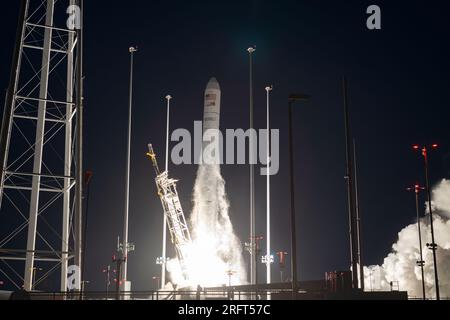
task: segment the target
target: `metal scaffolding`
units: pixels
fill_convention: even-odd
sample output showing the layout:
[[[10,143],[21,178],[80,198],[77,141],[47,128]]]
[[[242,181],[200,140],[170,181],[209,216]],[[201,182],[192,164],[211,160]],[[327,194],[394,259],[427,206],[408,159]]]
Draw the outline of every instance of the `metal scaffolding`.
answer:
[[[81,60],[81,27],[71,29],[65,22],[72,12],[75,19],[81,19],[81,0],[22,0],[9,88],[5,103],[0,141],[1,154],[0,162],[2,166],[0,192],[0,272],[18,289],[33,290],[60,269],[60,290],[66,293],[68,285],[68,266],[71,259],[81,262],[81,241],[78,235],[71,236],[71,230],[81,231],[81,182],[81,176],[75,172],[82,170],[81,164],[75,157],[81,158],[81,140],[74,137],[81,135],[82,107]],[[81,275],[77,275],[74,286],[80,288]],[[39,269],[43,275],[35,275]],[[18,272],[23,267],[23,273]]]
[[[167,223],[171,236],[171,240],[175,247],[178,259],[182,270],[186,277],[185,260],[187,256],[187,248],[191,243],[191,237],[181,205],[178,195],[176,186],[177,180],[169,179],[167,170],[161,173],[160,171],[152,145],[149,145],[149,153],[147,154],[152,161],[157,176],[155,180],[162,206],[163,206],[164,214],[167,218]]]

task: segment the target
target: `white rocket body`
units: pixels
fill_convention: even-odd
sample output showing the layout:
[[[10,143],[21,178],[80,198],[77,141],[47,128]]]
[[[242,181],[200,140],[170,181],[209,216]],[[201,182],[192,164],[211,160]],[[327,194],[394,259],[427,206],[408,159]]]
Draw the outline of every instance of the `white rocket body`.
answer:
[[[214,129],[218,130],[220,126],[220,115],[221,93],[220,86],[216,78],[211,78],[208,83],[205,91],[204,110],[203,129],[203,133],[210,129]]]
[[[201,186],[202,199],[198,203],[200,210],[205,216],[201,221],[214,229],[217,223],[218,215],[220,211],[220,196],[217,194],[218,186],[222,179],[220,172],[220,165],[210,158],[207,149],[209,147],[218,146],[217,140],[210,141],[208,135],[208,129],[210,134],[214,135],[220,127],[220,121],[221,93],[220,86],[216,78],[212,77],[209,81],[205,90],[204,97],[203,133],[204,140],[202,146],[203,163],[200,165],[198,173],[199,181],[202,181]]]

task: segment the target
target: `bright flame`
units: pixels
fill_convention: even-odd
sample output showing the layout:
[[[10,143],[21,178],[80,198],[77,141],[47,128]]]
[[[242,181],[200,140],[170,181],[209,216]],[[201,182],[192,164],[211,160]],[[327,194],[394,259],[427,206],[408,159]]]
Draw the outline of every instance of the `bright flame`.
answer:
[[[229,205],[225,190],[225,182],[221,175],[219,165],[201,165],[198,170],[193,195],[194,206],[191,215],[191,228],[192,244],[186,249],[186,270],[188,281],[184,280],[183,274],[177,260],[172,260],[167,267],[171,275],[172,282],[179,287],[211,287],[231,284],[238,285],[246,283],[246,273],[242,255],[242,249],[240,241],[234,233],[232,224],[229,215]]]

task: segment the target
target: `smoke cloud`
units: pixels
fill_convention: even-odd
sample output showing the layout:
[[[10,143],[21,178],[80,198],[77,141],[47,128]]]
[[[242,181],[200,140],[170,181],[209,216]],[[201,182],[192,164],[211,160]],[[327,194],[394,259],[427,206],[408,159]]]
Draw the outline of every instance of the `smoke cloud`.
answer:
[[[234,233],[229,214],[229,203],[227,199],[225,188],[225,182],[221,174],[220,165],[201,165],[198,170],[193,193],[193,208],[190,219],[191,227],[192,245],[187,249],[186,272],[188,276],[188,281],[184,280],[179,264],[176,259],[168,263],[168,270],[171,275],[171,281],[179,286],[195,287],[199,285],[203,287],[219,286],[231,284],[238,285],[246,283],[246,272],[242,254],[242,247],[240,241]]]
[[[391,290],[391,281],[394,289],[399,289],[403,291],[408,291],[409,297],[422,298],[422,285],[421,268],[416,264],[420,259],[418,228],[417,222],[408,226],[401,231],[399,233],[397,242],[392,246],[392,252],[384,259],[384,263],[380,266],[376,265],[375,266],[365,267],[365,287],[367,291]],[[439,284],[442,297],[450,297],[450,258],[450,180],[443,180],[432,190],[432,202],[434,221],[435,240],[438,247],[437,254],[437,261],[439,276]],[[427,244],[432,242],[429,217],[428,215],[420,220],[422,234],[423,256],[425,263],[424,267],[426,291],[427,298],[435,298],[433,255]]]

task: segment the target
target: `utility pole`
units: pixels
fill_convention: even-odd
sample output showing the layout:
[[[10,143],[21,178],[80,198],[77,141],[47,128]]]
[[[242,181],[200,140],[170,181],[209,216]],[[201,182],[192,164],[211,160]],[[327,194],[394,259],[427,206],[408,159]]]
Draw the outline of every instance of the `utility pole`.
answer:
[[[416,211],[418,230],[419,246],[420,259],[421,260],[417,261],[417,265],[421,268],[422,286],[423,300],[426,300],[426,292],[425,283],[424,270],[425,262],[423,258],[422,236],[421,233],[421,222],[419,210],[419,195],[420,191],[422,191],[426,189],[427,188],[422,187],[418,184],[414,185],[416,186],[406,189],[409,191],[414,191],[415,195],[415,199]]]

